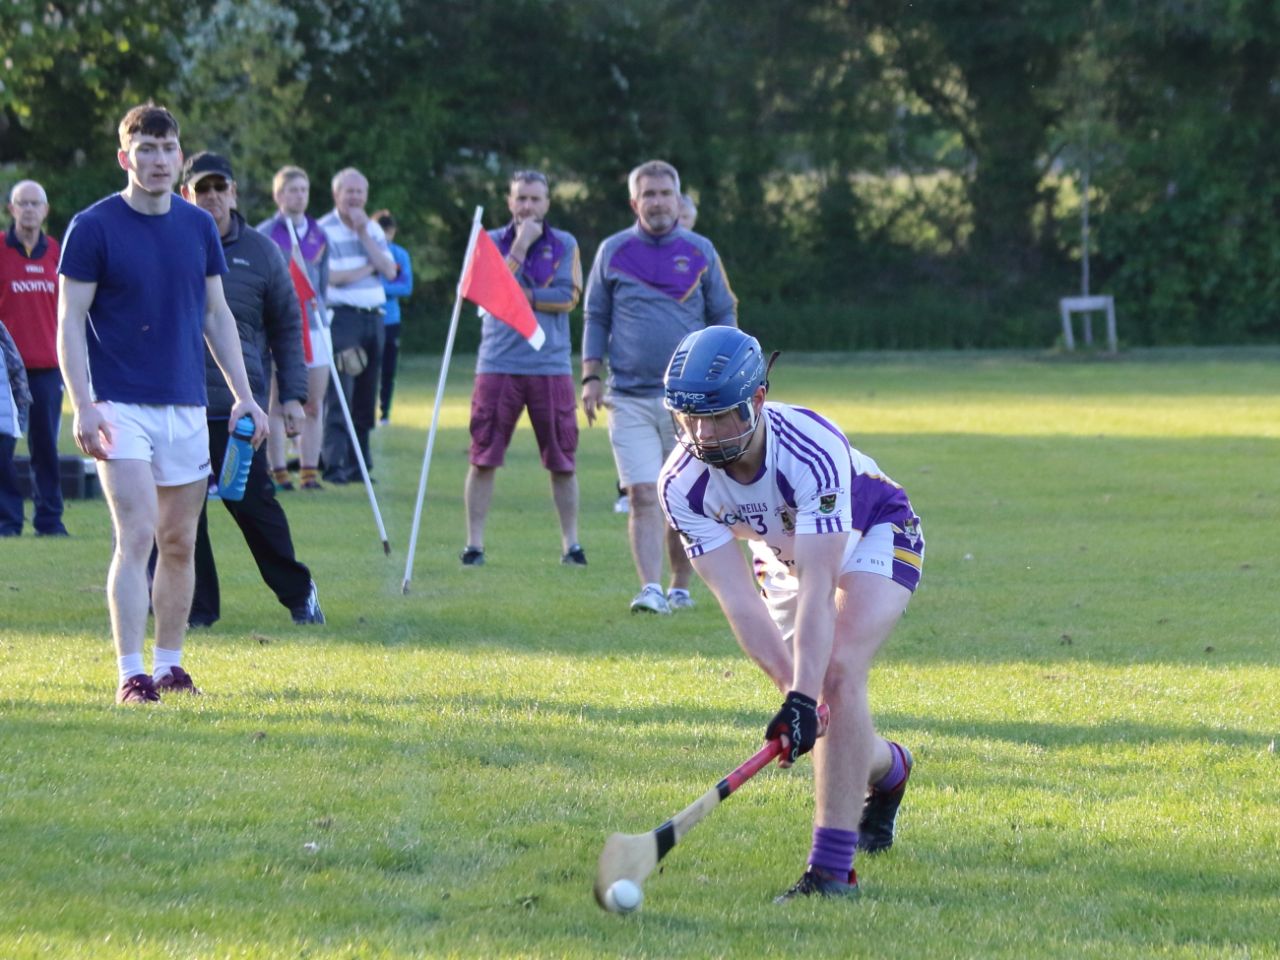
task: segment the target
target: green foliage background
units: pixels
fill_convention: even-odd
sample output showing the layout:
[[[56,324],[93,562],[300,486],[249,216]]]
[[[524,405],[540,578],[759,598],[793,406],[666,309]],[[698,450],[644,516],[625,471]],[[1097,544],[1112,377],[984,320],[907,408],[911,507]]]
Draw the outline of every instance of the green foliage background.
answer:
[[[717,242],[742,302],[743,323],[779,347],[825,349],[1042,346],[1056,335],[1055,300],[1079,289],[1081,183],[1088,170],[1093,228],[1092,291],[1116,295],[1124,340],[1133,344],[1273,343],[1280,334],[1280,160],[1280,9],[1270,0],[1089,0],[815,2],[582,0],[242,0],[49,2],[8,0],[0,30],[0,187],[29,174],[49,185],[58,231],[74,211],[119,186],[113,127],[127,106],[150,97],[169,105],[183,121],[185,147],[224,149],[237,165],[250,218],[269,212],[269,174],[286,161],[312,171],[314,206],[325,206],[329,174],[350,163],[371,175],[374,205],[395,210],[421,282],[407,309],[409,349],[439,351],[472,210],[479,203],[500,223],[504,175],[516,166],[542,166],[556,181],[554,218],[579,237],[588,263],[598,241],[629,223],[624,174],[639,161],[660,155],[676,163],[700,203],[700,229]],[[459,346],[472,347],[478,330],[465,324]]]

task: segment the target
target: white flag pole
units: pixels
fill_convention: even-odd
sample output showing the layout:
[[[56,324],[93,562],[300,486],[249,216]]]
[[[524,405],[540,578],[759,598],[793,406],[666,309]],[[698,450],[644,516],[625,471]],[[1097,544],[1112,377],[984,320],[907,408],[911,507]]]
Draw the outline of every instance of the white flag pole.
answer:
[[[335,393],[339,401],[347,429],[368,496],[385,555],[390,556],[389,541],[360,445],[358,441],[353,422],[336,365],[335,357],[329,332],[322,323],[320,332],[326,339],[329,369]],[[294,225],[289,217],[285,215],[284,219],[291,238],[292,253],[300,255],[300,244],[296,235]],[[309,322],[306,313],[306,306],[302,305],[304,323]],[[317,309],[322,309],[318,302]]]
[[[450,362],[463,301],[462,284],[473,253],[481,223],[483,207],[476,206],[472,226],[456,291],[454,306],[444,351],[430,427],[419,482],[402,586],[402,594],[408,594],[430,465]]]

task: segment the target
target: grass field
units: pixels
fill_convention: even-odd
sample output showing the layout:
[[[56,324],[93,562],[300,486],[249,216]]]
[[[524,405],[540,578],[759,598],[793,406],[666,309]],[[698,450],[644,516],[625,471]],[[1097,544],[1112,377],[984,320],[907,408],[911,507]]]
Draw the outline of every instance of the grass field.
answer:
[[[66,518],[74,539],[5,541],[0,547],[0,958],[355,958],[737,957],[1280,958],[1279,656],[1280,380],[1276,356],[1228,352],[1142,354],[1117,361],[1078,362],[1023,356],[783,357],[774,373],[774,398],[821,408],[910,492],[929,541],[924,584],[872,677],[873,702],[882,731],[911,747],[918,761],[891,853],[858,862],[865,892],[859,903],[769,903],[801,873],[809,839],[811,767],[764,771],[686,839],[647,883],[644,910],[626,918],[601,913],[590,898],[595,859],[608,832],[652,829],[753,752],[777,697],[738,650],[706,590],[695,591],[699,609],[662,620],[628,614],[635,583],[603,428],[585,429],[579,457],[586,569],[562,568],[553,510],[530,432],[522,427],[498,483],[484,569],[459,568],[470,358],[456,359],[431,473],[411,595],[399,590],[438,366],[416,359],[403,371],[395,423],[375,436],[377,489],[395,553],[384,558],[362,491],[348,488],[285,499],[301,557],[314,568],[329,626],[299,630],[262,585],[236,530],[219,507],[210,514],[223,577],[224,620],[189,640],[186,662],[206,695],[147,709],[118,709],[103,590],[110,529],[102,500],[72,503]]]

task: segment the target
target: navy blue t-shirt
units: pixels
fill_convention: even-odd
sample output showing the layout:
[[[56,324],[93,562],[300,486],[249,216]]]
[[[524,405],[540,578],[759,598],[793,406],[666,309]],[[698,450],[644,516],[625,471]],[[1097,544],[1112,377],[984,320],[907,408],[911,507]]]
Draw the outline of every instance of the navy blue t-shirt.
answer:
[[[71,221],[63,242],[59,273],[71,279],[98,284],[88,317],[87,338],[90,380],[94,400],[142,404],[207,405],[203,335],[206,306],[206,277],[226,274],[227,268],[215,220],[206,212],[174,195],[168,214],[148,215],[137,212],[117,193],[78,213]]]

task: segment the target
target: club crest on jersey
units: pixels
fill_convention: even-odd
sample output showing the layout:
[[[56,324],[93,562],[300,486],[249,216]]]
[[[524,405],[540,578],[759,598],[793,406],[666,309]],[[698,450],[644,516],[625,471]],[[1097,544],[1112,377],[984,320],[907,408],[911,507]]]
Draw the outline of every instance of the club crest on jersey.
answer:
[[[912,546],[915,547],[921,539],[920,526],[919,519],[914,517],[902,525],[895,524],[891,525],[895,532],[906,537]]]
[[[775,511],[775,515],[779,517],[784,533],[789,536],[794,535],[795,527],[794,513],[788,508],[783,507]]]
[[[689,274],[691,261],[689,257],[685,255],[677,255],[673,257],[673,267],[676,273]]]
[[[825,514],[831,514],[835,509],[838,496],[837,493],[823,494],[819,500],[819,512]]]

